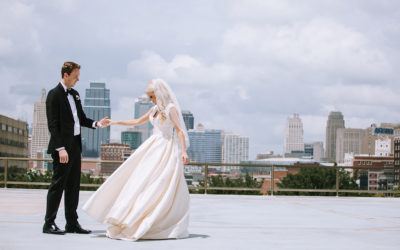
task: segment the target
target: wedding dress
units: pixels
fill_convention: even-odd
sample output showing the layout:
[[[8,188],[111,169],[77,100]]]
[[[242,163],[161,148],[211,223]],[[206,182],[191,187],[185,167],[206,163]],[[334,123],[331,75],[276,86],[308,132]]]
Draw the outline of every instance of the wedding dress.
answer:
[[[98,221],[110,224],[107,230],[107,237],[125,240],[152,239],[183,238],[188,237],[189,203],[189,194],[187,185],[184,177],[179,140],[174,131],[173,119],[179,119],[174,103],[166,106],[165,119],[161,119],[161,115],[156,105],[149,118],[154,127],[152,136],[145,141],[104,183],[90,198],[83,207],[84,211]],[[174,122],[179,125],[179,120]]]

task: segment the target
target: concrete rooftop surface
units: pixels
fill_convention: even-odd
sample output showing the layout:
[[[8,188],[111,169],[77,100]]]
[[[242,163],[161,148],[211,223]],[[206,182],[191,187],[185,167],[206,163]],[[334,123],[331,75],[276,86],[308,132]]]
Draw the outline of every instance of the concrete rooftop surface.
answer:
[[[111,250],[124,249],[166,249],[171,250],[180,249],[225,250],[242,249],[246,250],[261,249],[400,249],[400,198],[311,197],[291,196],[249,196],[227,195],[191,195],[191,219],[189,228],[190,238],[175,240],[142,240],[135,242],[113,240],[105,237],[106,225],[97,222],[84,213],[80,208],[93,192],[81,191],[79,210],[79,222],[85,228],[93,230],[93,234],[87,235],[68,234],[64,235],[51,235],[42,233],[43,220],[45,211],[47,190],[19,189],[2,189],[0,192],[0,250],[17,249],[25,250],[36,249],[44,250],[81,249]],[[56,222],[60,228],[64,228],[65,222],[63,205],[61,205]]]

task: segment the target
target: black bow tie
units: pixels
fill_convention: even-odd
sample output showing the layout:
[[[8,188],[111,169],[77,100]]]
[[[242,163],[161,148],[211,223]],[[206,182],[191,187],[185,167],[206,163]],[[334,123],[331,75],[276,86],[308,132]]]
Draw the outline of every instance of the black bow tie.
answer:
[[[72,95],[72,89],[67,89],[66,91],[66,95],[68,95],[68,94]]]

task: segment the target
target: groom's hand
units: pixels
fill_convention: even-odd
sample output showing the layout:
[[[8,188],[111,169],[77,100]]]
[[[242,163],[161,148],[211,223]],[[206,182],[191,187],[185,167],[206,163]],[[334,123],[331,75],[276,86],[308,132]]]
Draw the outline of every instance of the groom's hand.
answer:
[[[68,163],[69,159],[67,151],[64,149],[63,149],[59,151],[59,159],[60,163],[64,163],[64,164]]]
[[[109,124],[108,120],[109,122],[109,120],[107,116],[105,117],[100,121],[98,122],[98,126],[102,128],[108,126]]]

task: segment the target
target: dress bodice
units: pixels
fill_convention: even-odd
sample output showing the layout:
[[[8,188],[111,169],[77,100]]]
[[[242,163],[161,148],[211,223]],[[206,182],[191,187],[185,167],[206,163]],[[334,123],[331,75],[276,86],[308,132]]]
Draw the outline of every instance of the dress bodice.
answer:
[[[165,112],[166,114],[166,118],[165,120],[161,119],[161,115],[159,111],[155,118],[154,117],[158,110],[158,106],[155,106],[153,111],[150,115],[149,119],[153,126],[153,135],[161,135],[166,138],[168,139],[172,138],[172,137],[174,133],[174,126],[170,118],[169,113],[170,110],[173,106],[173,104],[169,104],[166,108]]]

